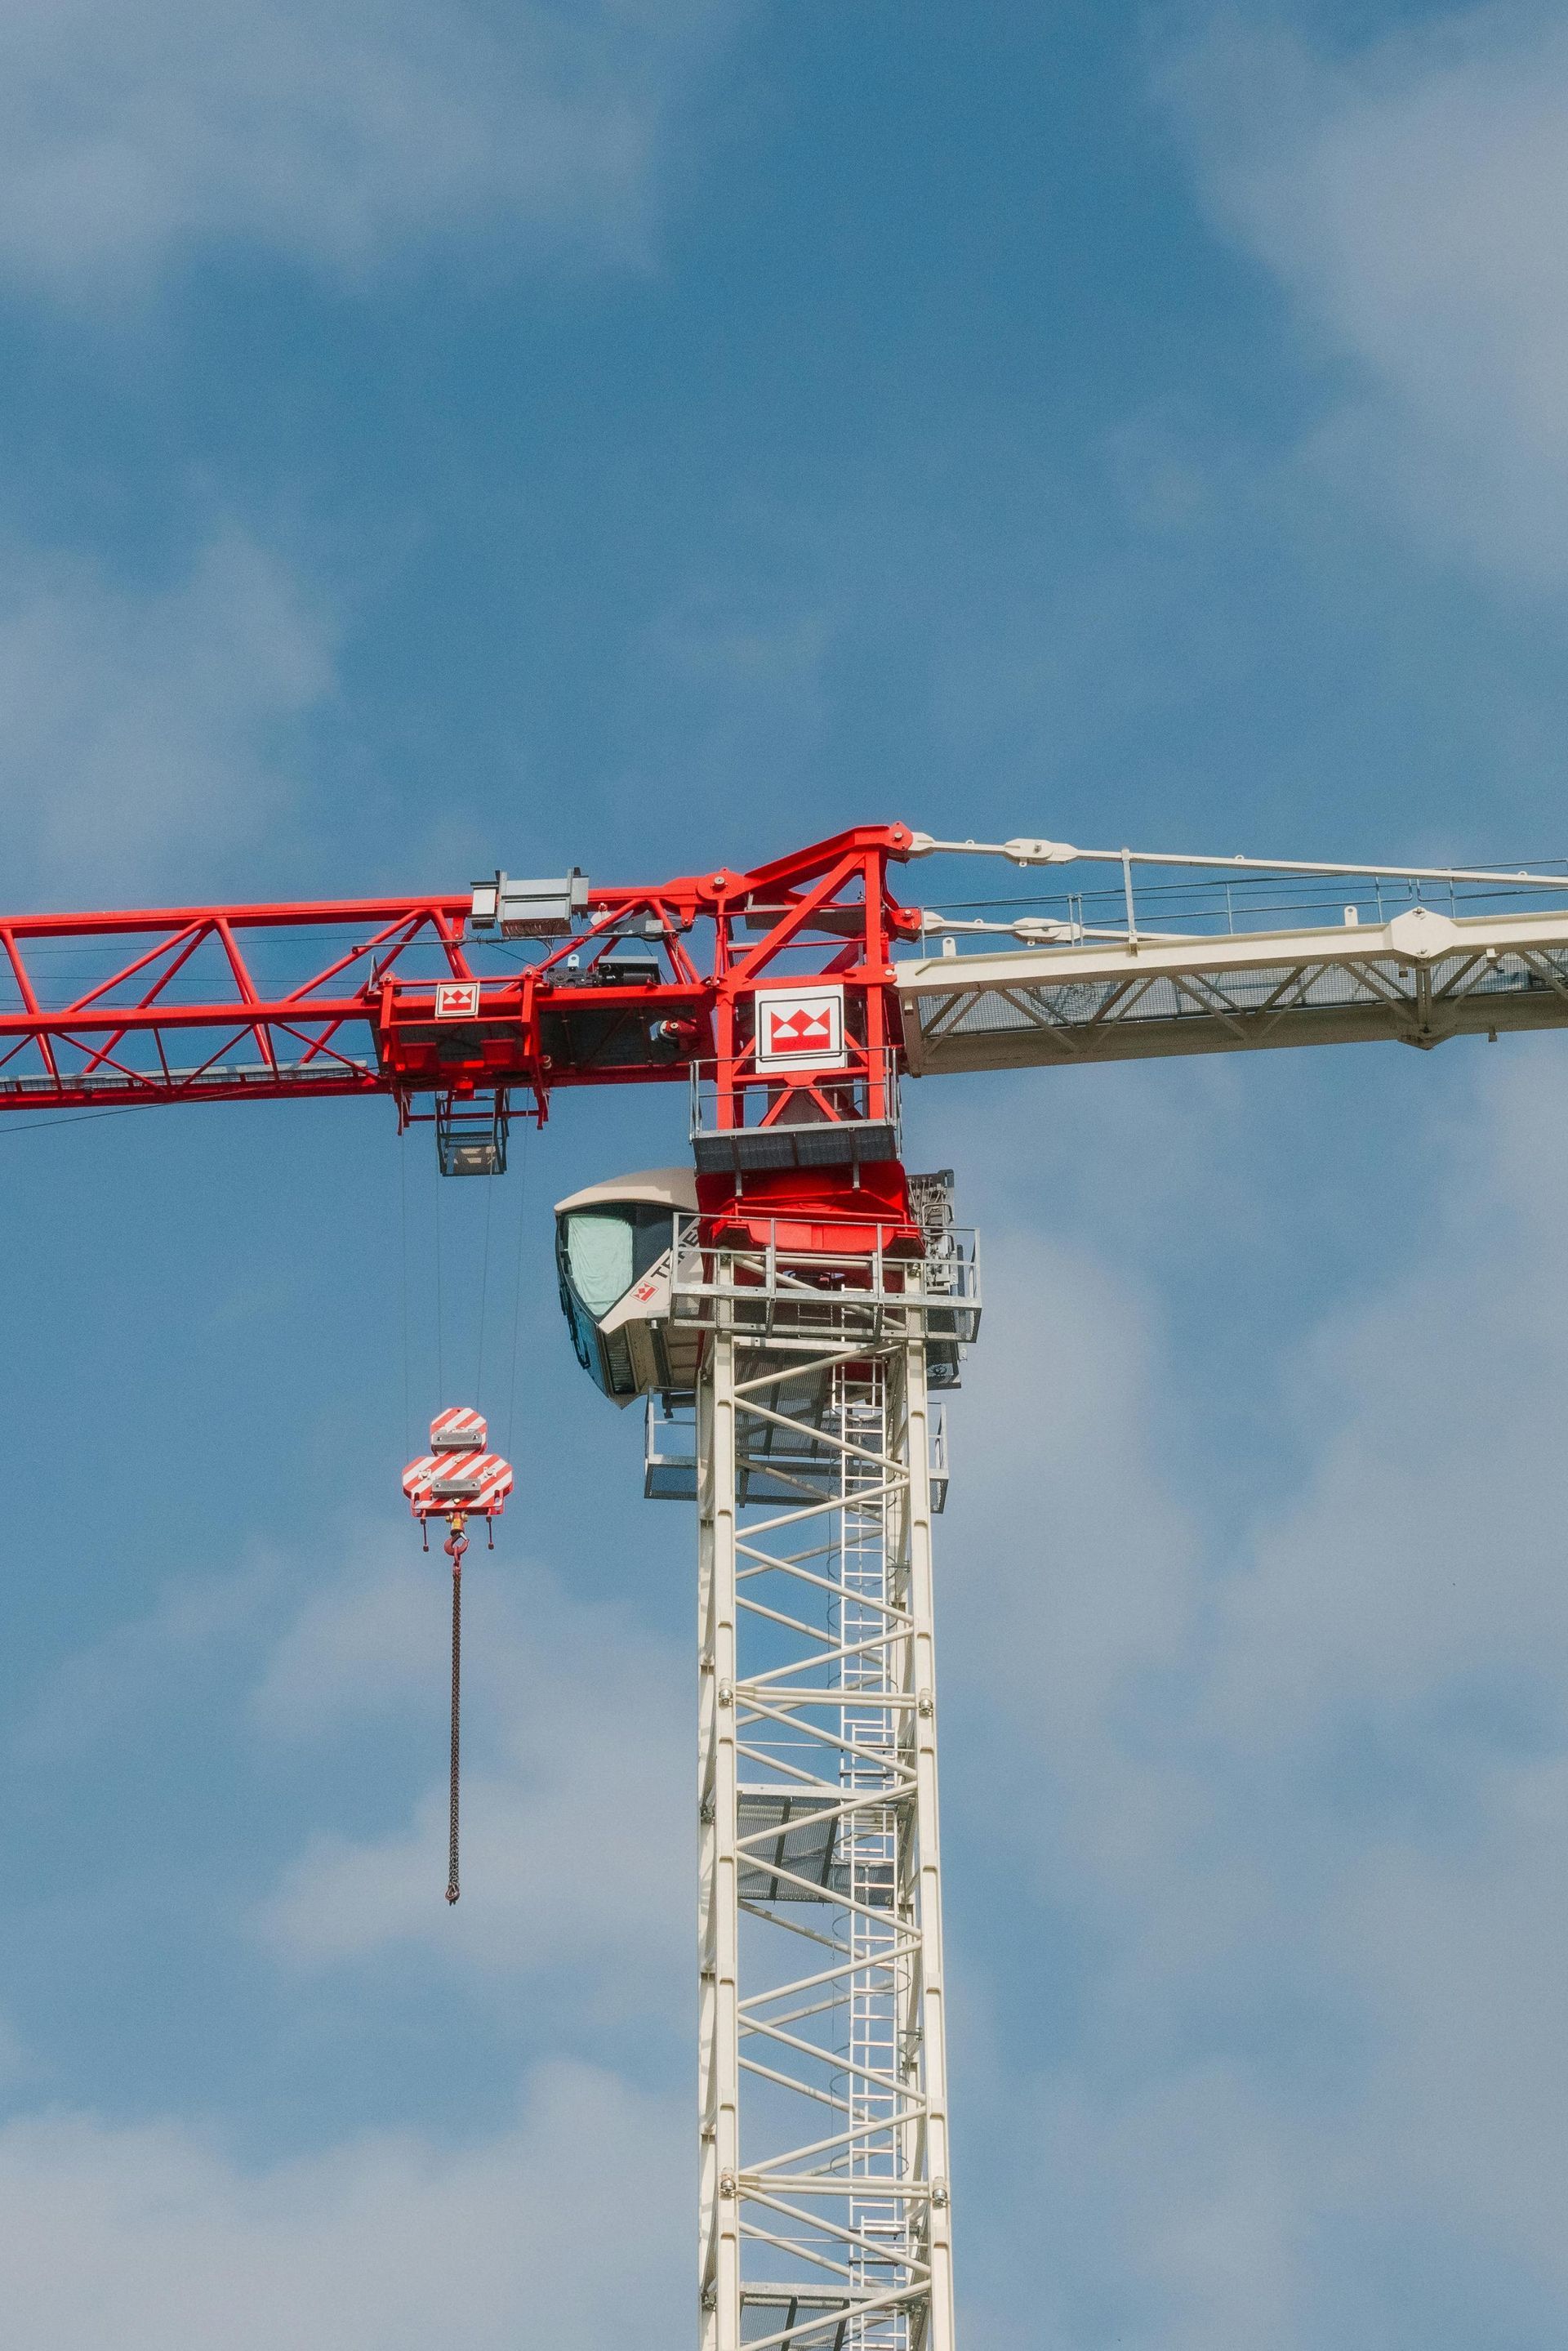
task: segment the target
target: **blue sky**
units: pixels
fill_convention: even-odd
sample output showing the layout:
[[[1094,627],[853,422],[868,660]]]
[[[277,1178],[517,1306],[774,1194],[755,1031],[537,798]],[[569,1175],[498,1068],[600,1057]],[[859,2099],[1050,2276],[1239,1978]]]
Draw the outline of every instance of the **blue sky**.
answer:
[[[1552,5],[985,5],[299,0],[0,1],[0,799],[13,907],[459,886],[494,865],[630,880],[770,856],[854,820],[1303,857],[1561,856],[1568,559],[1568,23]],[[988,1327],[958,1404],[941,1595],[961,2283],[967,2340],[1043,2351],[1548,2351],[1568,2323],[1559,2196],[1568,2088],[1560,1979],[1568,1891],[1562,1049],[1541,1040],[958,1081],[909,1090],[910,1157],[953,1166],[988,1249]],[[172,1112],[0,1137],[10,1334],[0,1378],[10,1517],[0,1685],[7,1931],[0,1940],[0,2305],[27,2351],[253,2351],[683,2342],[691,2318],[691,1527],[639,1499],[638,1437],[576,1372],[550,1290],[548,1204],[594,1176],[680,1155],[677,1096],[568,1100],[493,1200],[484,1403],[522,1472],[500,1552],[472,1579],[467,1893],[441,1903],[444,1593],[401,1517],[405,1196],[414,1421],[435,1407],[432,1166],[374,1104]],[[476,1355],[486,1186],[444,1187],[448,1369]]]

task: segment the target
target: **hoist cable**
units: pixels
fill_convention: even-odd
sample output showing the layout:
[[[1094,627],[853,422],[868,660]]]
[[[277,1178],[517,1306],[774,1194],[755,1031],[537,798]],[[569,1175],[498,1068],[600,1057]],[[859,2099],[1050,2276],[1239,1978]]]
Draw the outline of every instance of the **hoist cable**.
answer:
[[[401,1310],[402,1375],[406,1458],[412,1458],[410,1372],[410,1260],[408,1218],[407,1142],[406,1134],[400,1138],[399,1152],[401,1260]]]
[[[452,1648],[449,1838],[449,1879],[445,1896],[449,1906],[459,1900],[461,1670],[461,1613],[462,1565],[460,1553],[453,1556],[452,1591]]]
[[[486,1314],[494,1177],[486,1181],[479,1313],[479,1332],[474,1396],[476,1408],[482,1408]]]
[[[524,1243],[524,1214],[528,1165],[528,1147],[532,1131],[524,1127],[518,1180],[518,1212],[513,1316],[511,1364],[507,1422],[506,1458],[514,1458],[514,1445]]]
[[[435,1191],[434,1228],[435,1233],[436,1312],[438,1370],[438,1392],[444,1406],[446,1394],[444,1375],[444,1311],[442,1250],[441,1179],[438,1174]]]

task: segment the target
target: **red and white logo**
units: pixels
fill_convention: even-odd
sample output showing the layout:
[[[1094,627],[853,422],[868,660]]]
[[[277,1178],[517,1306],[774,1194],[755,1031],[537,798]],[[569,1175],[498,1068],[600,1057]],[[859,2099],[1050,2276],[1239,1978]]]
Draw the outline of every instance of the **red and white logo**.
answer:
[[[760,1071],[802,1069],[822,1070],[841,1069],[846,1065],[844,988],[840,984],[824,984],[798,989],[760,991],[756,998],[757,1026],[755,1065]]]
[[[478,1015],[480,1008],[480,989],[477,982],[440,983],[435,989],[435,1017],[439,1019],[472,1019]]]

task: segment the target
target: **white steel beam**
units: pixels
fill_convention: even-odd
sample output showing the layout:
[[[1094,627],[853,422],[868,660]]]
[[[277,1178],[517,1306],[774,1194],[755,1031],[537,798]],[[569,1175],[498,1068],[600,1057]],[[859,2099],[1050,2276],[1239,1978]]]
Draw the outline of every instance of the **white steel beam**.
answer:
[[[948,954],[899,964],[897,983],[909,1068],[916,1074],[1391,1039],[1427,1050],[1452,1037],[1568,1026],[1568,912],[1510,913],[1456,918],[1417,904],[1380,924],[1013,949],[1002,953]]]

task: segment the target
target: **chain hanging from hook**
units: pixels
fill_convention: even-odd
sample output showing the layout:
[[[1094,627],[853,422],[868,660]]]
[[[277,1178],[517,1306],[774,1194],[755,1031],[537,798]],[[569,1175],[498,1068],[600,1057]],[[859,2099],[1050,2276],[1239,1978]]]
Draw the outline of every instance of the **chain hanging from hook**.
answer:
[[[449,1879],[445,1893],[449,1906],[460,1898],[460,1807],[462,1562],[468,1545],[461,1511],[451,1518],[449,1537],[444,1548],[452,1562],[451,1722],[449,1809]]]
[[[483,1417],[470,1407],[447,1407],[431,1424],[431,1451],[408,1465],[401,1482],[414,1517],[421,1521],[427,1552],[431,1518],[445,1518],[449,1531],[443,1549],[452,1565],[452,1604],[448,1905],[460,1899],[460,1787],[462,1667],[462,1567],[469,1544],[466,1521],[476,1516],[485,1520],[491,1550],[494,1548],[493,1521],[503,1510],[514,1480],[511,1465],[488,1450],[488,1428]]]

